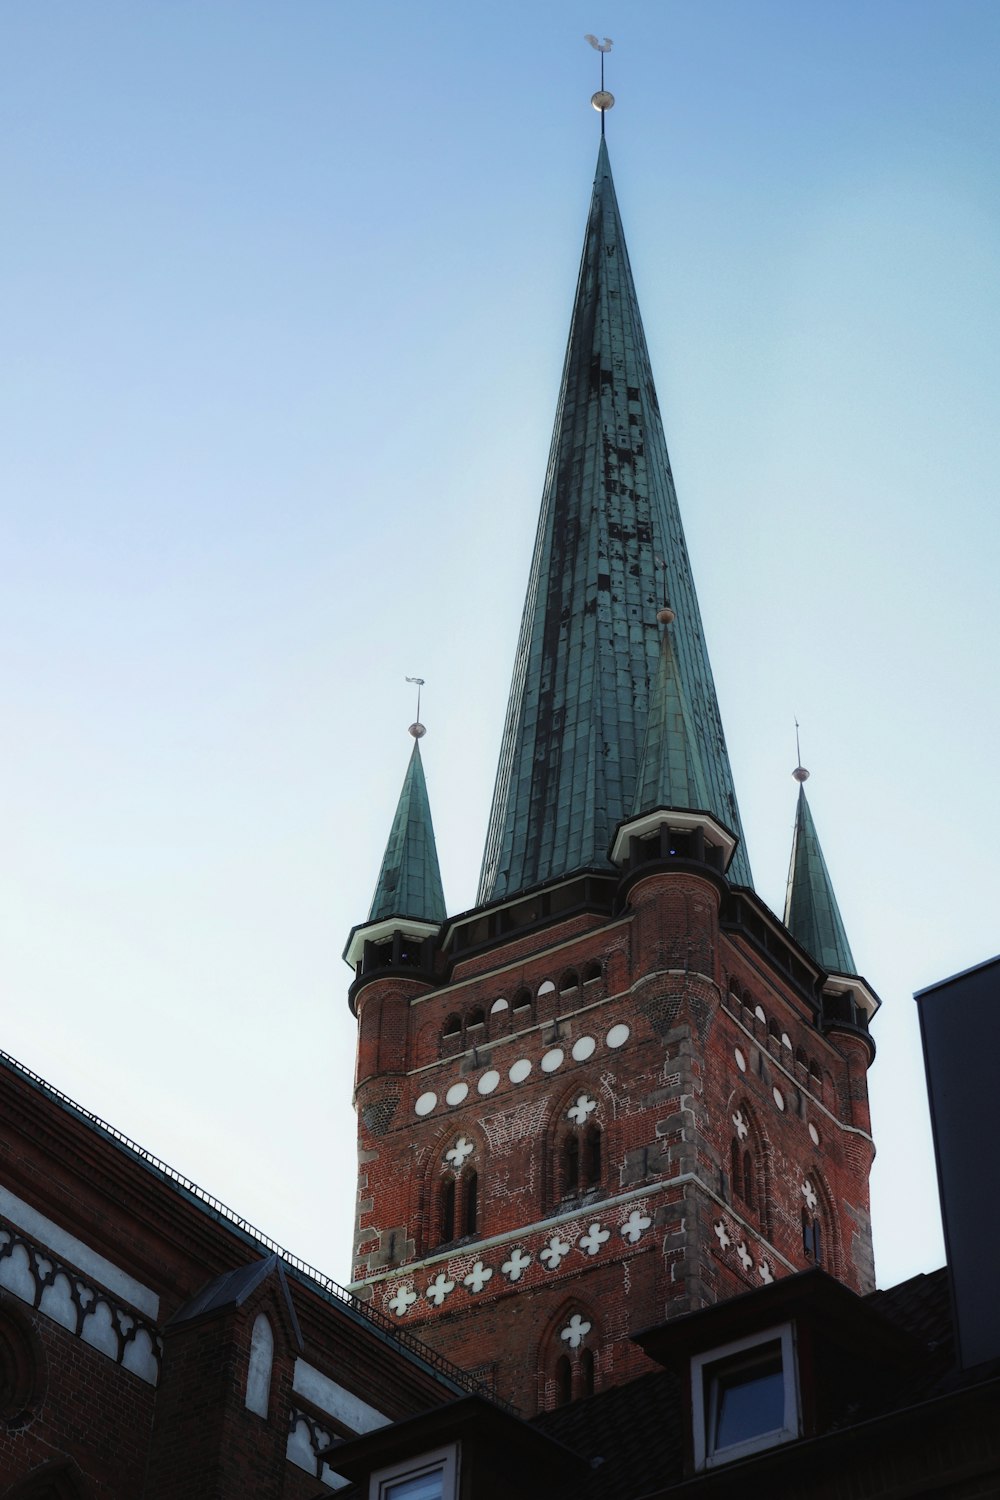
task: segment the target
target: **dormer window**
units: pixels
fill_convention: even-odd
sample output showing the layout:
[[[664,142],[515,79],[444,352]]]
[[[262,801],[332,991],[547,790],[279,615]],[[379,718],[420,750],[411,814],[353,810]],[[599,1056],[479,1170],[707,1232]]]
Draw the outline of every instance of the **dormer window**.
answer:
[[[458,1445],[452,1445],[407,1462],[383,1469],[371,1475],[368,1493],[369,1500],[458,1500]]]
[[[794,1342],[791,1323],[753,1337],[744,1339],[693,1357],[691,1367],[695,1468],[702,1469],[733,1461],[800,1436],[800,1407]]]

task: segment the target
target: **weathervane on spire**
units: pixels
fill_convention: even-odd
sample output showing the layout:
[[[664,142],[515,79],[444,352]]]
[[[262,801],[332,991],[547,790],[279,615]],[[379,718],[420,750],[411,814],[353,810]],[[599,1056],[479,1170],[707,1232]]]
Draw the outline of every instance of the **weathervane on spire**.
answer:
[[[409,727],[409,733],[417,740],[426,734],[426,728],[420,721],[421,688],[426,684],[424,679],[414,676],[406,676],[405,681],[417,686],[417,706],[416,719]]]
[[[796,716],[795,721],[797,761],[796,767],[792,774],[794,779],[801,784],[809,778],[809,771],[802,766],[799,735],[799,722]]]
[[[613,45],[612,39],[606,36],[600,41],[593,34],[585,34],[585,38],[592,47],[600,53],[601,59],[601,81],[600,90],[593,95],[591,102],[593,107],[601,113],[601,132],[603,137],[605,128],[605,112],[614,106],[615,100],[613,94],[605,90],[604,83],[604,58],[606,53],[610,51]]]

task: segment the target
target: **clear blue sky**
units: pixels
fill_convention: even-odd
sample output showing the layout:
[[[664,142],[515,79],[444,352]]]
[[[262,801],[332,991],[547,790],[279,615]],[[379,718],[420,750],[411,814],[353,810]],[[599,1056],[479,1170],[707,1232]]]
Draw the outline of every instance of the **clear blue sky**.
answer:
[[[410,673],[426,677],[424,753],[450,909],[472,904],[597,144],[596,59],[582,33],[611,34],[609,143],[759,893],[781,909],[794,806],[794,713],[801,721],[812,805],[858,964],[883,998],[871,1092],[879,1145],[872,1201],[882,1284],[942,1261],[913,990],[997,950],[997,559],[1000,213],[997,183],[999,7],[991,0],[702,0],[684,3],[361,5],[325,0],[6,0],[2,23],[0,306],[0,908],[6,1048],[327,1271],[346,1279],[354,1194],[353,1039],[340,946],[367,907],[409,750]]]

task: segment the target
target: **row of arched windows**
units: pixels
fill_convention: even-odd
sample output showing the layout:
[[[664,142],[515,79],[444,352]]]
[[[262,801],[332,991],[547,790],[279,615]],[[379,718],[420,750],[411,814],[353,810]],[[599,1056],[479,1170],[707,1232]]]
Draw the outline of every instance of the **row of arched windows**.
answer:
[[[557,983],[550,979],[543,981],[534,993],[522,985],[511,998],[499,997],[488,1008],[478,1004],[466,1013],[452,1012],[445,1021],[441,1033],[442,1041],[455,1049],[481,1045],[488,1035],[496,1035],[533,1025],[536,1018],[536,1001],[554,993],[570,996],[583,985],[589,985],[602,977],[602,966],[596,961],[588,964],[582,970],[568,969],[560,977]]]
[[[728,986],[732,1004],[749,1030],[756,1034],[762,1030],[767,1039],[774,1044],[775,1050],[782,1049],[791,1057],[793,1046],[790,1036],[773,1016],[768,1017],[763,1008],[745,988],[732,976]],[[804,1048],[800,1045],[794,1049],[794,1062],[801,1082],[819,1096],[823,1096],[824,1084],[823,1071],[815,1057],[808,1056]]]

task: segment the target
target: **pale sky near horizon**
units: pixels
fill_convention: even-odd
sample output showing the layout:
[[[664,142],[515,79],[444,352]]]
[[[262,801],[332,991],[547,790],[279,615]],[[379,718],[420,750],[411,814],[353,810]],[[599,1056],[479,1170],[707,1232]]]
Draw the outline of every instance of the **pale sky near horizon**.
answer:
[[[995,786],[1000,341],[997,63],[1000,11],[993,0],[639,3],[348,5],[337,0],[0,0],[0,340],[0,949],[5,1001],[2,1047],[324,1271],[347,1281],[354,1196],[353,1033],[340,948],[367,909],[410,748],[411,674],[426,677],[424,758],[450,911],[472,905],[597,147],[597,61],[582,34],[611,35],[609,145],[758,893],[780,914],[790,846],[797,714],[812,808],[858,966],[882,997],[871,1089],[877,1156],[871,1196],[881,1285],[943,1261],[913,991],[996,953],[999,812]]]

